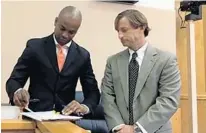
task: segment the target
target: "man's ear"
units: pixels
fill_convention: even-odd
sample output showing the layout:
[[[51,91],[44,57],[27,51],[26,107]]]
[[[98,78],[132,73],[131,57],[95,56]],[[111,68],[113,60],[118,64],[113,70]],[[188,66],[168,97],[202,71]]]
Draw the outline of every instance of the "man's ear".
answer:
[[[54,22],[54,26],[56,26],[57,25],[58,17],[56,17]]]

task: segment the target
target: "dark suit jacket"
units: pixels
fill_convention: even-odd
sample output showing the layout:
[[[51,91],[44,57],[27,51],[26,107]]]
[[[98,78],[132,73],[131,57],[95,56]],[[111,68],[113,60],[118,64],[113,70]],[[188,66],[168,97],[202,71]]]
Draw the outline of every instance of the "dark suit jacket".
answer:
[[[57,111],[61,111],[64,105],[66,105],[75,99],[75,90],[77,83],[79,77],[84,94],[85,99],[82,104],[84,104],[88,106],[91,112],[92,112],[95,107],[98,103],[100,98],[100,94],[98,89],[97,82],[94,75],[91,63],[90,56],[89,52],[77,44],[73,40],[70,46],[68,52],[64,66],[61,72],[59,72],[58,67],[56,53],[56,47],[53,39],[53,35],[51,35],[43,38],[33,39],[29,40],[23,53],[19,59],[13,70],[13,71],[6,84],[6,89],[9,96],[11,103],[15,91],[20,88],[23,88],[28,78],[30,78],[30,83],[28,91],[30,95],[30,99],[40,99],[40,102],[34,103],[29,103],[29,108],[35,111],[45,111],[54,109]]]

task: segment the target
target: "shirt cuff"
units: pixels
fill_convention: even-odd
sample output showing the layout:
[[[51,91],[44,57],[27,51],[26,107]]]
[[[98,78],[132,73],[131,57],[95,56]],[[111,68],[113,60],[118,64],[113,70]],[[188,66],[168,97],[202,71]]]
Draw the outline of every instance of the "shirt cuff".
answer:
[[[18,89],[13,93],[15,94],[19,91],[23,89],[24,88],[20,88]]]
[[[122,128],[122,126],[126,125],[125,124],[121,124],[116,126],[112,129],[112,133],[114,133],[118,131]]]
[[[87,108],[89,107],[84,104],[80,104],[86,108],[86,113],[84,114],[89,114],[90,112],[89,108]]]
[[[137,121],[136,124],[140,129],[142,132],[143,133],[148,133]]]

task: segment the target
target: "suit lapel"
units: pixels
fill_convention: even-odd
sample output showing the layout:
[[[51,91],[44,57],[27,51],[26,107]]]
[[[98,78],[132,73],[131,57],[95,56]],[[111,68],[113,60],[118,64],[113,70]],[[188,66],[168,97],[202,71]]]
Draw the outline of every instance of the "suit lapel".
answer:
[[[77,51],[77,47],[76,43],[72,41],[72,42],[68,50],[67,56],[62,70],[61,72],[62,74],[65,70],[69,69],[67,68],[69,67],[74,63],[75,59],[77,59],[78,52]]]
[[[125,101],[128,108],[129,101],[128,103],[129,98],[128,95],[129,97],[128,90],[128,73],[129,57],[129,53],[128,49],[124,51],[123,51],[119,57],[118,60],[118,69],[120,76],[120,78],[121,82],[124,95]]]
[[[49,36],[45,41],[44,49],[46,54],[48,57],[53,67],[56,71],[57,72],[59,72],[58,67],[57,61],[56,50],[56,46],[54,42],[53,35],[53,34]]]
[[[134,100],[137,98],[145,83],[147,78],[153,67],[156,61],[157,57],[157,55],[156,57],[157,53],[155,49],[149,45],[148,45],[147,49],[146,49],[142,64],[141,63],[140,72],[138,76],[136,87],[135,91]]]

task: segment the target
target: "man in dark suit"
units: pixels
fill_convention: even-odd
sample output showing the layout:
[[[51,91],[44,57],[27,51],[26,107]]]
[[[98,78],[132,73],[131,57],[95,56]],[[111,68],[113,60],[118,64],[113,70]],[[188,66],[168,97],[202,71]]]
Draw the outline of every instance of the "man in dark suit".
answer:
[[[55,26],[54,33],[46,37],[32,39],[28,41],[25,49],[14,68],[6,84],[6,90],[10,99],[11,103],[23,108],[27,106],[34,111],[47,111],[51,110],[62,111],[63,114],[68,115],[72,113],[81,114],[85,114],[92,113],[93,110],[98,103],[100,98],[100,94],[98,88],[97,82],[94,75],[91,63],[90,56],[89,52],[85,49],[80,46],[72,40],[81,24],[82,19],[81,12],[73,6],[68,6],[61,10],[58,17],[55,20]],[[77,83],[79,77],[81,83],[85,99],[81,104],[74,100],[75,98],[75,90]],[[23,88],[28,78],[30,78],[30,83],[28,91]],[[36,102],[30,102],[35,99],[40,99]]]

